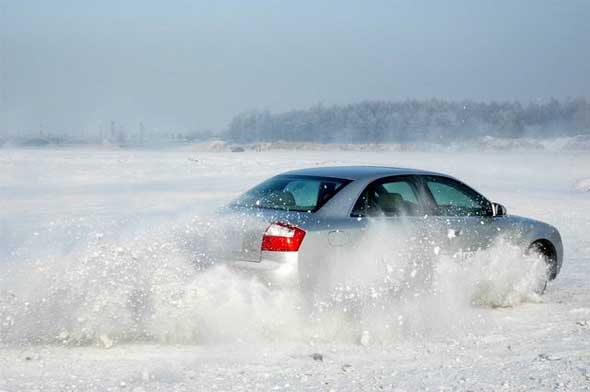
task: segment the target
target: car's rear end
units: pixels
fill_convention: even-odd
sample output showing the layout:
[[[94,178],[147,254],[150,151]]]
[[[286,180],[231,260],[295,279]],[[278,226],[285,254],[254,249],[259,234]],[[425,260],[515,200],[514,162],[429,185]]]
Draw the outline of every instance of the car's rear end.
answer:
[[[296,283],[299,260],[302,253],[311,253],[311,249],[305,249],[307,245],[313,246],[315,236],[313,232],[318,226],[317,213],[342,189],[351,181],[347,179],[304,175],[286,175],[275,176],[247,192],[232,203],[224,211],[225,218],[231,220],[226,233],[228,248],[226,253],[228,264],[238,269],[256,270],[271,282],[287,285]]]

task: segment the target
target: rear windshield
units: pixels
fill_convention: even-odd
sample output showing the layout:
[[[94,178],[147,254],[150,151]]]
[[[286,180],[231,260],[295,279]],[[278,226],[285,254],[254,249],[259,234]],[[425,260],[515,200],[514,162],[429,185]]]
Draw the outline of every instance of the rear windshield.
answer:
[[[251,208],[259,208],[292,211],[313,212],[318,210],[351,180],[325,177],[278,175],[260,184],[247,192],[234,202],[235,206]]]

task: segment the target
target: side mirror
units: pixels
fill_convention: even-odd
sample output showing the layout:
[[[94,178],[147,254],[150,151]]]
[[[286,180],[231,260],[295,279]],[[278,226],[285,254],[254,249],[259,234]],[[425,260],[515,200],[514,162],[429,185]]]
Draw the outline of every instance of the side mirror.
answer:
[[[507,215],[507,211],[505,207],[502,205],[498,203],[493,202],[491,203],[492,207],[492,216],[496,217],[499,216],[505,216]]]

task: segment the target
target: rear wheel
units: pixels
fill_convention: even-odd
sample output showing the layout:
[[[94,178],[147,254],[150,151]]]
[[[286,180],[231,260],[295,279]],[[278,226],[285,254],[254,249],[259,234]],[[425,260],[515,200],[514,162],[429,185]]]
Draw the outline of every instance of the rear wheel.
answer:
[[[555,269],[556,259],[555,252],[550,244],[543,241],[537,241],[532,244],[528,249],[527,254],[535,255],[541,259],[545,263],[546,267],[546,272],[543,277],[543,279],[539,281],[534,289],[537,294],[542,295],[545,291],[549,280],[553,275],[554,267]]]

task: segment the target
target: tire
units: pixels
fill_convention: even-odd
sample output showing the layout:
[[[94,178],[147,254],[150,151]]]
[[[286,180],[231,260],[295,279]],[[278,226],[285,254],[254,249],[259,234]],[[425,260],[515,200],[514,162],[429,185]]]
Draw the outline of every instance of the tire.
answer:
[[[545,263],[547,267],[547,271],[545,275],[543,280],[538,283],[537,287],[534,288],[535,293],[539,295],[543,295],[547,287],[548,282],[550,278],[555,267],[555,255],[550,246],[542,242],[535,242],[527,249],[527,254],[535,255],[541,259]]]

